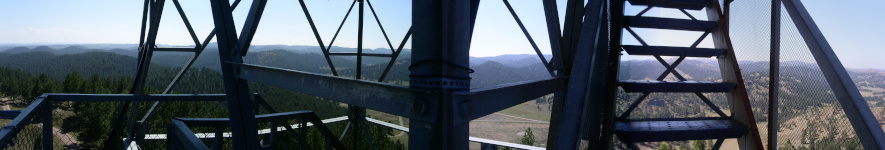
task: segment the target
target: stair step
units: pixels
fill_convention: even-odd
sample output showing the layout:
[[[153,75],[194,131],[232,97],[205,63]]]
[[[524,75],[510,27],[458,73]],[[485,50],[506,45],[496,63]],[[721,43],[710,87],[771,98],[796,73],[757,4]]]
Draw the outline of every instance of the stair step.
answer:
[[[697,81],[620,81],[619,84],[627,93],[634,92],[729,92],[737,85],[732,83]]]
[[[696,10],[700,10],[702,9],[712,2],[712,0],[627,0],[633,5],[654,5],[654,7],[671,8],[679,9]]]
[[[667,141],[678,141],[695,140],[736,138],[740,137],[748,131],[747,127],[733,120],[697,120],[695,121],[646,121],[624,122],[616,121],[614,127],[614,133],[622,140],[628,142],[644,142]]]
[[[686,19],[662,18],[656,17],[643,17],[629,16],[625,16],[624,20],[624,24],[627,26],[641,28],[667,29],[674,30],[700,31],[706,31],[709,29],[715,28],[719,23],[715,21],[690,20]]]
[[[724,49],[697,48],[679,47],[657,46],[649,46],[627,45],[622,45],[622,49],[623,47],[629,55],[649,55],[672,56],[700,57],[710,57],[723,55],[725,51]]]

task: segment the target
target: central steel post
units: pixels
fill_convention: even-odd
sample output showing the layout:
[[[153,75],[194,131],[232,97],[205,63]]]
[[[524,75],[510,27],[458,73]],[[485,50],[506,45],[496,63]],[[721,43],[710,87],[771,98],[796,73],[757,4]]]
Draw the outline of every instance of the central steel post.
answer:
[[[465,105],[452,104],[452,94],[458,92],[465,92],[469,90],[469,52],[472,27],[471,6],[471,1],[467,0],[413,0],[412,12],[413,36],[411,60],[410,88],[426,90],[441,93],[439,99],[427,100],[418,99],[415,101],[439,101],[438,115],[434,122],[422,121],[415,119],[410,119],[409,149],[468,149],[469,123],[453,124],[453,115],[466,114],[471,112],[454,112],[452,107],[469,106]],[[414,108],[420,109],[421,105]]]

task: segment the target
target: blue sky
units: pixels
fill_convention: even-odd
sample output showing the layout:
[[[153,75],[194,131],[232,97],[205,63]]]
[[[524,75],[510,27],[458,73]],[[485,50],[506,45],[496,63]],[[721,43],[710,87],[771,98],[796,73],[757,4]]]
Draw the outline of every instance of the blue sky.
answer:
[[[0,0],[0,44],[19,43],[137,43],[143,2],[138,0],[116,1],[84,0],[80,1],[56,0],[30,0],[26,1]],[[885,1],[842,2],[817,0],[803,2],[845,65],[852,68],[874,68],[885,69],[885,63],[877,57],[885,54],[876,44],[885,42],[885,30],[877,26],[885,23],[878,7],[885,6]],[[497,0],[486,0],[481,2],[471,56],[492,56],[504,54],[530,54],[535,53],[502,2]],[[269,2],[253,42],[255,44],[318,45],[296,0],[278,1],[274,0]],[[400,43],[409,25],[411,0],[376,0],[371,2],[395,48]],[[324,42],[328,44],[352,0],[305,0],[317,25]],[[549,54],[549,47],[541,2],[537,0],[510,0],[514,8],[543,52]],[[158,40],[158,44],[189,45],[193,44],[171,0],[166,3]],[[182,0],[181,4],[201,41],[213,28],[208,0]],[[701,33],[636,29],[640,35],[652,45],[686,46],[691,44]],[[387,48],[388,46],[367,6],[365,20],[365,48]],[[335,46],[356,47],[356,7],[335,42]],[[679,18],[687,18],[677,10],[653,9],[646,15]],[[245,0],[235,12],[235,18],[240,28],[250,2]],[[638,44],[631,36],[625,35],[623,44]],[[627,14],[635,14],[644,7],[627,7]],[[697,17],[704,18],[704,12],[690,12]],[[710,43],[706,41],[699,47],[711,47]],[[748,34],[752,31],[738,33],[732,30],[734,36],[743,33]],[[628,59],[648,59],[640,57],[624,57]],[[566,8],[559,5],[560,14]],[[754,11],[735,9],[731,11]],[[766,48],[757,46],[753,49]],[[559,0],[560,5],[566,1]]]

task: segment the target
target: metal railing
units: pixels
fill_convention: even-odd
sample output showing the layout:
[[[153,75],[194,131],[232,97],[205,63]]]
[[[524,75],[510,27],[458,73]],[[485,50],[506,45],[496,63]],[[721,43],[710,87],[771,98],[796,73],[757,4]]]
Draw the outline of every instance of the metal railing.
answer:
[[[0,115],[5,119],[15,116],[12,120],[0,130],[0,147],[7,149],[53,149],[54,147],[73,148],[77,148],[79,143],[76,138],[54,127],[54,121],[63,118],[69,117],[70,114],[58,108],[66,104],[62,102],[116,102],[135,101],[139,102],[148,101],[159,101],[163,102],[174,101],[225,101],[225,95],[221,94],[163,94],[155,95],[151,94],[145,95],[123,94],[44,94],[37,98],[23,110],[3,111]]]
[[[307,127],[311,126],[315,127],[326,140],[326,149],[331,147],[337,149],[346,149],[331,131],[312,111],[296,111],[291,112],[257,115],[255,119],[260,123],[270,123],[270,132],[264,135],[262,148],[276,148],[280,147],[281,134],[285,132],[297,133],[295,134],[286,134],[292,139],[296,139],[298,145],[302,148],[309,147],[306,138]],[[224,129],[230,125],[230,118],[175,118],[168,126],[167,135],[169,139],[167,142],[168,149],[176,149],[180,148],[195,149],[209,149],[194,132],[192,132],[189,126],[198,127],[210,127],[214,128],[215,132],[204,137],[213,139],[212,149],[227,149],[223,147]],[[290,127],[288,123],[293,120],[298,124]],[[307,124],[312,122],[312,125]]]

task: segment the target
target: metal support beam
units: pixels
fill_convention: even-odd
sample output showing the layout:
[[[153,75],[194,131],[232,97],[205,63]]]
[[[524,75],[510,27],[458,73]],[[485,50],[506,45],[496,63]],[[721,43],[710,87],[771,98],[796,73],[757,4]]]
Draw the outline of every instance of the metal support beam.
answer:
[[[336,70],[332,61],[329,56],[329,48],[331,48],[332,44],[337,36],[338,35],[337,31],[330,44],[329,43],[329,47],[325,47],[321,37],[315,25],[307,7],[303,0],[299,0],[299,2],[311,28],[324,55],[326,59],[328,65],[333,75],[338,76],[337,70]],[[354,1],[351,5],[343,20],[338,30],[338,32],[345,22],[347,17],[352,9],[356,1]]]
[[[416,83],[437,83],[435,84],[410,84],[410,88],[428,90],[440,94],[439,99],[431,100],[444,105],[431,106],[436,108],[439,115],[434,122],[410,118],[410,124],[409,149],[468,149],[469,123],[453,125],[453,115],[457,115],[451,105],[454,92],[463,92],[469,89],[469,69],[465,69],[469,64],[469,51],[474,19],[472,15],[474,14],[473,7],[476,1],[461,0],[457,1],[441,0],[412,0],[413,45],[411,73],[409,82]],[[459,84],[454,86],[451,85],[452,81],[456,83],[468,83],[464,85]]]
[[[143,94],[143,89],[145,85],[147,73],[150,65],[152,54],[155,48],[155,44],[160,21],[165,3],[165,0],[157,0],[152,2],[148,2],[149,11],[150,15],[148,32],[146,41],[139,43],[144,43],[143,45],[139,45],[139,51],[138,62],[134,82],[130,90],[130,94]],[[138,109],[129,109],[130,107],[140,108],[140,102],[133,104],[127,100],[117,113],[114,122],[108,135],[105,139],[105,142],[114,141],[120,133],[122,129],[123,119],[127,111],[130,113],[130,118],[128,122],[128,128],[130,132],[134,127],[135,118],[138,113]],[[103,144],[101,149],[105,150],[109,149],[108,144]],[[126,139],[131,139],[129,134]],[[130,143],[128,140],[123,143]]]
[[[783,4],[792,19],[792,20],[816,61],[823,74],[854,129],[865,149],[885,149],[885,134],[875,118],[867,103],[859,92],[856,86],[832,48],[804,6],[800,1],[790,0],[783,0]]]
[[[767,144],[768,149],[777,149],[778,147],[777,137],[779,129],[778,120],[778,112],[780,84],[780,48],[781,6],[781,0],[772,0],[771,6],[770,41],[770,49],[769,86],[768,105],[769,103],[768,112],[768,146]]]
[[[568,77],[555,78],[535,81],[529,81],[513,83],[490,88],[461,93],[455,93],[452,105],[453,111],[457,115],[453,115],[453,125],[467,123],[471,120],[475,119],[500,111],[536,98],[556,92],[564,90]]]
[[[196,61],[200,55],[205,49],[216,33],[214,28],[209,34],[197,48],[196,47],[195,53],[180,70],[177,74],[167,86],[162,94],[167,94],[171,92],[174,87],[178,84],[180,80]],[[152,119],[155,111],[159,109],[160,103],[155,101],[152,106],[147,111],[141,119],[136,126],[136,131],[146,131],[147,126],[143,126],[144,124],[148,124],[148,120]],[[231,5],[231,9],[234,10],[242,0],[235,0]],[[138,133],[133,139],[137,141],[144,139],[144,135]],[[184,16],[183,11],[179,11],[183,18]],[[175,7],[180,8],[179,5]]]
[[[240,36],[238,40],[238,44],[239,48],[238,49],[240,54],[236,54],[241,57],[246,55],[251,44],[252,39],[254,36],[255,32],[257,32],[257,28],[267,2],[267,0],[254,0],[251,6],[248,14],[246,18],[245,24],[242,29]]]
[[[547,60],[539,49],[537,45],[534,41],[530,34],[528,32],[516,13],[510,4],[508,0],[503,0],[504,3],[522,31],[532,47],[535,51],[542,63],[542,65],[544,65],[551,77],[556,77],[553,67],[551,67]]]
[[[554,56],[553,63],[559,63],[557,74],[558,77],[565,77],[570,75],[574,55],[573,51],[577,45],[577,41],[580,35],[584,12],[585,12],[583,0],[568,0],[566,4],[565,18],[563,23],[562,34],[559,47],[559,51],[554,51],[557,49],[551,49],[554,54],[559,54],[559,56]],[[559,121],[562,114],[563,101],[565,97],[566,91],[554,93],[554,101],[552,105],[550,130],[547,143],[548,147],[555,144],[558,131]],[[550,28],[552,20],[552,17],[550,13],[559,13],[550,11],[555,4],[544,4],[548,28],[548,33],[552,32]],[[545,2],[548,3],[555,3],[553,2]],[[557,23],[556,26],[560,26]]]
[[[323,75],[306,72],[247,64],[224,63],[234,65],[242,71],[236,77],[247,80],[279,87],[331,100],[342,102],[391,114],[429,122],[434,122],[437,114],[438,98],[438,94],[420,90],[411,89],[396,85],[356,79]]]
[[[230,124],[233,137],[232,144],[235,149],[257,149],[261,147],[258,141],[257,126],[255,122],[255,115],[251,109],[253,105],[246,80],[240,79],[235,76],[241,72],[239,67],[227,62],[239,63],[243,63],[242,54],[247,51],[239,49],[242,48],[238,42],[237,35],[229,0],[211,0],[211,5],[217,37],[217,41],[221,66],[227,99],[227,106],[231,120]],[[253,8],[263,8],[264,0],[253,1]],[[256,22],[247,21],[247,25],[252,24],[257,25],[257,19]],[[249,41],[248,38],[243,44],[248,45]],[[250,14],[254,15],[254,10],[250,10]],[[249,29],[253,26],[249,28],[244,27],[244,31]],[[247,36],[243,36],[251,39],[251,35]],[[257,16],[248,16],[252,18]],[[255,7],[259,5],[263,7]]]
[[[552,55],[552,58],[550,62],[553,67],[557,70],[562,70],[562,63],[560,57],[562,57],[560,53],[561,51],[561,41],[562,35],[560,26],[560,22],[557,7],[556,0],[542,0],[544,10],[548,36],[550,43]]]
[[[174,135],[175,139],[169,139],[172,140],[176,140],[175,143],[181,143],[177,146],[181,146],[191,150],[207,150],[209,149],[203,142],[199,140],[191,129],[187,127],[185,123],[177,119],[173,119],[169,124],[171,131],[167,131],[167,135]]]
[[[356,60],[357,58],[356,65],[356,73],[355,78],[358,79],[362,79],[362,66],[363,44],[363,39],[364,11],[364,0],[357,0],[359,6],[358,9],[358,18],[357,49]]]
[[[605,0],[589,0],[585,7],[584,17],[580,35],[574,55],[571,67],[570,77],[564,97],[563,104],[561,108],[559,124],[557,124],[556,136],[554,145],[549,145],[554,149],[573,149],[577,147],[582,136],[587,136],[591,147],[595,147],[599,140],[599,126],[600,114],[604,98],[603,92],[606,85],[605,70],[609,66],[607,29],[604,25],[607,20],[605,9]],[[581,134],[586,130],[589,135]],[[583,129],[585,124],[587,129]]]

